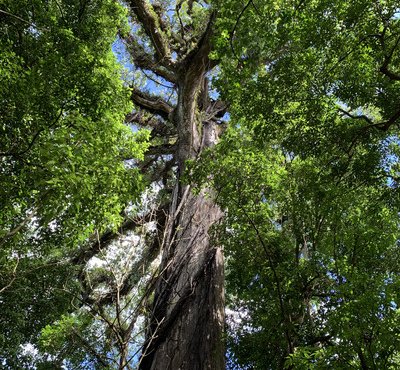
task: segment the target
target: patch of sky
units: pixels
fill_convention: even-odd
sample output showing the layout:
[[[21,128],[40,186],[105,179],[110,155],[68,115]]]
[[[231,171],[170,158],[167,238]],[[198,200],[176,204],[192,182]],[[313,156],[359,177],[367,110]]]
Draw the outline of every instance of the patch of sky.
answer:
[[[347,282],[347,279],[343,276],[337,274],[336,272],[332,271],[327,271],[327,276],[339,284],[342,284]]]
[[[207,73],[206,76],[209,79],[210,83],[209,90],[210,98],[216,100],[218,99],[220,95],[216,87],[214,82],[217,78],[220,73],[220,68],[217,66],[212,70]]]
[[[260,275],[258,274],[256,274],[253,278],[249,285],[249,287],[258,286],[262,288],[263,288],[263,285],[260,279]]]
[[[398,179],[399,175],[394,167],[399,164],[400,160],[399,156],[400,148],[400,140],[398,136],[393,135],[386,138],[386,139],[381,142],[381,148],[382,156],[380,165],[385,172],[387,178],[386,182],[388,186],[393,188],[398,185]]]
[[[126,72],[123,79],[126,83],[130,85],[134,84],[154,94],[163,95],[171,95],[171,89],[174,93],[175,86],[171,83],[160,76],[157,75],[150,70],[142,70],[135,67],[131,60],[131,57],[125,43],[118,37],[113,44],[112,49],[117,58],[118,62],[122,65]],[[176,99],[176,95],[171,97]]]
[[[28,32],[36,38],[40,38],[38,37],[41,36],[41,32],[38,29],[35,24],[31,24],[27,30]]]
[[[176,104],[177,97],[177,93],[174,85],[168,81],[149,70],[142,70],[135,67],[131,60],[131,57],[125,43],[119,38],[117,38],[112,45],[112,50],[118,61],[123,66],[123,72],[121,77],[126,85],[131,86],[133,85],[138,87],[143,91],[147,91],[152,95],[159,96],[172,105]],[[139,131],[139,127],[135,124],[131,124],[129,125],[133,133]],[[127,161],[126,166],[135,165],[136,164],[131,161]]]
[[[127,50],[125,45],[120,38],[117,38],[114,42],[112,46],[112,50],[118,61],[124,69],[122,77],[125,83],[129,83],[131,79],[130,72],[134,70],[134,67],[130,60],[129,54]]]
[[[137,70],[142,75],[141,77],[145,79],[145,84],[144,88],[150,92],[156,95],[168,96],[169,103],[176,103],[176,95],[175,88],[174,84],[173,84],[149,70]]]

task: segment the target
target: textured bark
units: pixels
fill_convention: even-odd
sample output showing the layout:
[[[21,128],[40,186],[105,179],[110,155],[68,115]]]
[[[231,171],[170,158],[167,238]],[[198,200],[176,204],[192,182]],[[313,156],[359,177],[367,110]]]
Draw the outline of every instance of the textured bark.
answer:
[[[223,286],[223,260],[221,250],[210,243],[209,227],[221,217],[221,212],[211,199],[202,194],[198,195],[190,194],[181,198],[184,204],[177,218],[173,222],[171,230],[175,235],[171,235],[171,242],[165,246],[160,278],[155,297],[151,326],[140,369],[224,369],[224,354],[221,336],[224,322],[223,311],[224,307]]]

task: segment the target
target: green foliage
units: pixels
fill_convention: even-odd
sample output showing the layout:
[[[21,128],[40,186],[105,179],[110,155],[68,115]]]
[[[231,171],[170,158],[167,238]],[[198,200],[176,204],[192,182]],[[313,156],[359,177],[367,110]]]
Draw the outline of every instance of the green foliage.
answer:
[[[51,325],[44,327],[41,333],[39,348],[45,353],[50,361],[45,359],[38,361],[38,369],[41,369],[48,365],[54,366],[55,363],[64,364],[69,368],[86,369],[100,368],[105,370],[109,368],[106,360],[99,360],[92,354],[98,352],[105,355],[105,359],[107,358],[107,351],[110,348],[101,348],[106,342],[98,338],[96,331],[91,324],[93,320],[88,313],[81,312],[81,313],[62,317]],[[97,333],[102,329],[97,328]]]
[[[65,292],[77,289],[72,280],[74,269],[64,263],[59,264],[97,229],[100,233],[108,228],[115,228],[121,221],[121,211],[131,201],[136,200],[143,188],[143,181],[137,169],[126,160],[142,159],[147,146],[148,133],[144,131],[135,134],[123,124],[125,115],[131,111],[130,92],[121,79],[121,69],[111,49],[118,31],[127,27],[126,10],[114,1],[12,1],[2,2],[0,17],[0,118],[0,267],[0,312],[0,362],[4,358],[10,366],[22,366],[16,354],[19,350],[19,345],[28,341],[34,343],[41,328],[71,308],[70,303],[73,297]]]
[[[228,344],[232,367],[259,369],[336,369],[359,368],[395,369],[400,366],[399,317],[400,310],[399,175],[400,20],[397,1],[276,0],[215,1],[218,11],[213,57],[222,64],[215,82],[223,99],[230,102],[231,125],[219,145],[188,165],[190,176],[186,179],[198,190],[205,186],[215,189],[216,200],[227,215],[216,231],[217,241],[224,245],[227,262],[227,296],[232,315],[228,320]],[[149,136],[144,130],[134,134],[122,121],[131,108],[128,89],[121,80],[121,70],[111,50],[117,32],[129,30],[125,9],[113,0],[3,1],[0,11],[0,185],[0,363],[9,368],[31,368],[33,360],[22,353],[20,345],[28,342],[37,345],[41,352],[35,364],[40,369],[68,366],[72,368],[108,368],[107,355],[114,356],[116,334],[82,307],[77,310],[79,292],[78,269],[70,265],[67,259],[95,233],[114,228],[120,223],[122,209],[137,198],[145,185],[134,163],[143,156]],[[200,4],[183,1],[174,30],[197,28],[207,14]],[[100,280],[105,276],[100,269],[91,271],[91,276]],[[111,308],[104,315],[120,315]]]
[[[238,118],[245,117],[249,124],[256,127],[256,134],[261,138],[278,138],[292,151],[308,153],[325,151],[327,142],[349,147],[353,140],[364,140],[371,135],[371,123],[362,118],[341,120],[341,127],[332,130],[332,117],[338,115],[339,107],[357,116],[363,113],[375,122],[386,122],[398,112],[399,84],[380,71],[387,60],[389,70],[396,74],[400,56],[397,40],[400,24],[397,14],[398,9],[396,1],[384,1],[377,4],[362,0],[353,2],[331,1],[296,2],[288,1],[263,1],[249,2],[247,8],[240,2],[234,0],[223,4],[219,26],[222,36],[217,39],[218,51],[223,59],[222,67],[223,73],[218,80],[225,99],[233,102],[232,115]]]
[[[64,10],[52,2],[45,7],[39,4],[33,5],[34,14],[24,11],[29,7],[22,2],[12,2],[7,9],[10,14],[32,21],[30,25],[11,16],[4,16],[8,21],[3,26],[6,37],[2,39],[2,58],[9,73],[2,76],[2,112],[2,184],[2,233],[5,234],[34,207],[39,225],[46,225],[58,216],[57,224],[71,230],[80,229],[82,239],[96,226],[101,229],[116,223],[115,217],[132,194],[139,194],[140,179],[136,169],[126,167],[123,158],[140,158],[145,147],[141,143],[147,137],[134,137],[128,128],[122,125],[124,115],[132,109],[128,102],[129,90],[121,84],[119,69],[110,47],[124,12],[112,2],[102,2],[85,6],[79,2],[63,4]],[[21,218],[14,217],[17,212]]]
[[[23,368],[31,363],[30,359],[22,357],[20,345],[28,342],[35,343],[36,339],[42,328],[50,322],[57,320],[62,313],[70,309],[70,303],[73,298],[71,291],[79,289],[78,285],[71,280],[74,271],[67,263],[49,263],[40,258],[36,260],[31,256],[18,260],[12,259],[7,261],[2,267],[2,272],[0,281],[2,288],[11,283],[9,288],[4,290],[1,294],[0,342],[0,357],[5,360],[9,368]],[[13,268],[17,262],[17,267],[14,271],[7,271],[7,267]]]

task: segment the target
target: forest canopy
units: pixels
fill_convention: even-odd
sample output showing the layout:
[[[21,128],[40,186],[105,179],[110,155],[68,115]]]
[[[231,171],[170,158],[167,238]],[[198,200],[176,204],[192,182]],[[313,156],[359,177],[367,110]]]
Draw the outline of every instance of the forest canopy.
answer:
[[[400,252],[399,237],[400,9],[397,1],[281,0],[150,1],[50,0],[7,0],[0,5],[0,102],[1,131],[0,145],[0,365],[7,369],[244,369],[397,369],[400,365]]]

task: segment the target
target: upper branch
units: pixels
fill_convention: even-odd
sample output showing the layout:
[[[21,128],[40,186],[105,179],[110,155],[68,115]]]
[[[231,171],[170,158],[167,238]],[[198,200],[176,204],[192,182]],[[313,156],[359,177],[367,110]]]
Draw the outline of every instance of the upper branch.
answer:
[[[157,75],[172,83],[176,83],[176,77],[174,72],[169,68],[165,67],[159,63],[157,63],[149,53],[147,53],[137,40],[132,34],[125,36],[121,36],[122,41],[124,42],[131,57],[136,67],[146,70],[150,70]]]
[[[169,205],[163,203],[158,209],[152,210],[143,217],[136,219],[127,219],[121,226],[117,232],[109,231],[105,233],[87,248],[77,252],[79,253],[70,259],[71,263],[80,267],[78,278],[82,284],[83,294],[82,302],[86,304],[91,304],[95,303],[99,306],[112,303],[117,297],[117,290],[120,296],[125,296],[138,282],[137,271],[144,269],[157,257],[162,241],[163,232],[167,218]],[[111,283],[110,276],[102,275],[97,278],[90,281],[87,280],[85,271],[86,263],[93,257],[109,246],[111,242],[117,239],[120,235],[125,233],[153,220],[156,220],[156,232],[151,243],[144,249],[138,261],[136,261],[129,274],[126,274],[124,280],[118,290],[115,285],[96,300],[92,295],[94,288],[103,282]]]
[[[397,39],[395,44],[392,49],[388,55],[386,55],[385,59],[382,65],[379,69],[383,74],[391,80],[394,81],[400,81],[400,75],[397,74],[389,70],[389,65],[393,56],[395,50],[398,46],[400,42],[400,35]]]
[[[91,239],[92,243],[89,247],[81,248],[75,256],[71,257],[72,264],[77,265],[84,267],[87,262],[93,257],[109,246],[111,242],[115,241],[121,235],[125,234],[129,231],[134,230],[137,226],[141,225],[146,221],[140,218],[136,219],[128,218],[123,223],[119,228],[117,233],[109,230],[100,236],[94,235]]]
[[[150,3],[145,0],[130,0],[131,9],[132,9],[138,20],[153,44],[158,62],[162,64],[170,67],[172,66],[171,53],[168,37],[166,36],[162,26],[162,22],[159,16]]]
[[[205,66],[206,70],[210,70],[214,66],[208,58],[208,54],[210,53],[211,49],[211,39],[213,32],[213,27],[216,17],[216,13],[214,10],[210,15],[207,25],[204,31],[199,38],[195,46],[187,55],[183,60],[182,63],[185,67],[186,66],[193,63],[202,64]]]
[[[338,108],[339,111],[350,118],[355,119],[361,119],[366,121],[369,125],[368,125],[362,128],[365,129],[375,128],[381,131],[386,131],[400,119],[400,109],[397,110],[390,118],[385,121],[375,123],[368,117],[364,115],[354,115],[347,111],[340,108]]]
[[[380,68],[380,72],[381,72],[385,75],[391,80],[398,81],[400,81],[400,75],[397,74],[390,70],[389,69],[389,65],[392,59],[394,53],[400,42],[400,37],[399,35],[395,43],[390,52],[386,56],[384,61],[381,67]]]
[[[150,211],[149,213],[141,217],[133,218],[127,218],[121,225],[116,232],[109,230],[100,236],[95,233],[90,239],[90,245],[84,247],[78,251],[75,255],[71,256],[70,261],[73,265],[80,267],[79,278],[84,280],[84,272],[87,262],[93,257],[105,250],[113,241],[117,240],[120,236],[136,229],[136,228],[154,220],[158,220],[158,223],[166,217],[168,205],[161,205],[158,209]],[[163,224],[163,220],[160,224]]]
[[[383,131],[387,131],[392,125],[396,123],[399,118],[400,120],[400,109],[399,109],[385,122],[381,123],[377,128]]]
[[[153,115],[146,114],[146,111],[140,110],[138,110],[134,112],[129,114],[125,117],[125,122],[128,123],[133,123],[139,126],[144,127],[149,127],[153,129],[165,126],[165,121],[160,118]]]
[[[338,111],[342,113],[346,116],[353,119],[360,119],[365,120],[370,126],[375,125],[375,124],[370,118],[365,115],[353,115],[352,113],[341,108],[338,108]]]

